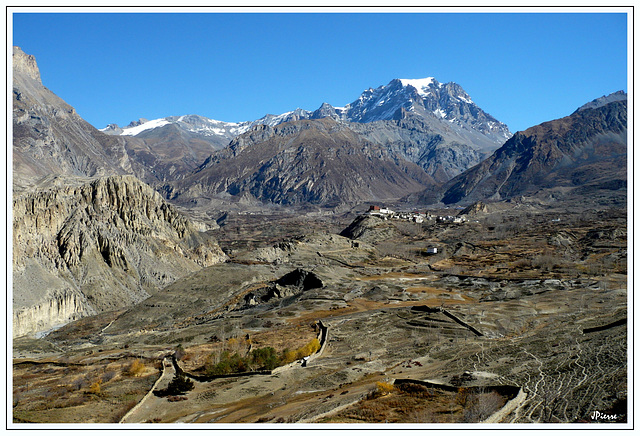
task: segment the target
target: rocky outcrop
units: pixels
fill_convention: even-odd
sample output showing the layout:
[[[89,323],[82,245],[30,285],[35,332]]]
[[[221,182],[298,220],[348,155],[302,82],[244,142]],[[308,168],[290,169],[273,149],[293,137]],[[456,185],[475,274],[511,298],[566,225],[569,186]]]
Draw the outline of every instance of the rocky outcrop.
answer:
[[[188,273],[224,260],[225,256],[214,239],[199,231],[204,229],[197,226],[166,202],[150,187],[132,176],[111,176],[84,183],[67,184],[29,191],[16,197],[13,203],[14,335],[40,331],[88,314],[125,307],[147,298],[150,294]]]
[[[295,297],[310,289],[322,288],[324,285],[321,279],[312,272],[299,268],[286,274],[277,280],[269,283],[262,287],[255,289],[244,295],[244,308],[283,299],[289,297]]]
[[[282,241],[270,247],[260,247],[253,251],[253,256],[255,256],[255,260],[259,262],[264,262],[280,264],[287,261],[300,243],[299,241]]]
[[[13,46],[13,66],[14,72],[18,72],[23,74],[38,84],[42,85],[39,69],[36,61],[35,56],[25,54],[19,47]]]
[[[359,216],[346,228],[338,235],[367,242],[376,242],[392,238],[393,237],[399,235],[398,229],[390,222],[380,217],[373,215],[364,214]]]
[[[61,291],[55,290],[44,297],[41,302],[28,307],[23,307],[15,311],[13,317],[13,337],[17,337],[36,332],[42,332],[53,327],[65,324],[93,312],[90,308],[81,294],[69,289],[65,289]]]
[[[480,214],[489,212],[487,205],[481,201],[479,201],[470,205],[458,213],[459,216],[466,215],[474,216]]]

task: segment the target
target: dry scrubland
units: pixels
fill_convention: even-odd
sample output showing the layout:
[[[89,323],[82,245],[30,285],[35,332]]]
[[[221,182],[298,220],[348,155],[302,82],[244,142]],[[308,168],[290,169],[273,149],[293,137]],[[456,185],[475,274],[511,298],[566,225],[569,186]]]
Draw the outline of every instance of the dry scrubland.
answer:
[[[513,406],[500,422],[589,422],[592,411],[616,415],[619,422],[626,421],[627,377],[627,250],[626,209],[583,210],[579,204],[555,209],[530,202],[494,204],[489,212],[472,216],[465,224],[380,222],[364,231],[367,236],[355,241],[337,235],[356,215],[229,215],[215,235],[231,261],[209,267],[156,293],[130,310],[106,313],[74,322],[40,339],[18,338],[14,343],[13,422],[118,422],[136,405],[125,422],[263,423],[480,422],[510,402]],[[191,374],[192,389],[164,396],[177,370]],[[298,360],[319,347],[309,345],[320,336],[319,321],[328,328],[328,342],[304,368]],[[426,247],[438,247],[437,255],[426,256]],[[217,372],[217,365],[230,367],[232,374]],[[234,375],[234,369],[259,374]]]

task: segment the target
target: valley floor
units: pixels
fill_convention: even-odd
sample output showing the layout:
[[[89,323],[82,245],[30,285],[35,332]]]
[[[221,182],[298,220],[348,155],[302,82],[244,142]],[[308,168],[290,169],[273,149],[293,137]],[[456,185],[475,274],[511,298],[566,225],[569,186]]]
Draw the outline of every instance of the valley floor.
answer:
[[[337,235],[355,216],[311,217],[251,215],[229,217],[215,233],[231,261],[204,269],[167,287],[129,310],[105,313],[71,323],[41,338],[14,339],[13,423],[196,423],[222,427],[229,423],[306,423],[314,426],[329,423],[481,423],[537,423],[618,424],[627,422],[627,232],[626,209],[573,210],[502,204],[499,209],[469,217],[465,224],[379,221],[355,240]],[[163,395],[178,370],[190,374],[194,389]],[[312,357],[304,367],[300,356],[320,333],[318,321],[329,330],[320,349],[306,350]],[[233,367],[260,374],[234,375]],[[438,247],[437,254],[427,256],[428,247]],[[225,364],[231,373],[221,377]]]

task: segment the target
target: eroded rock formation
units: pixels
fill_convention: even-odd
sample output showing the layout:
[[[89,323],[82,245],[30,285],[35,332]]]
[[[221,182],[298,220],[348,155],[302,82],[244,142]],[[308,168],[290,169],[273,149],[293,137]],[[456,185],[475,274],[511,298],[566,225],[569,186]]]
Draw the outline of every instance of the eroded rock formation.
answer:
[[[125,307],[145,299],[153,292],[187,273],[222,261],[226,258],[215,240],[200,231],[205,229],[196,225],[163,200],[152,188],[132,176],[111,176],[87,182],[30,191],[14,198],[13,270],[14,288],[14,336],[41,331],[88,314]]]

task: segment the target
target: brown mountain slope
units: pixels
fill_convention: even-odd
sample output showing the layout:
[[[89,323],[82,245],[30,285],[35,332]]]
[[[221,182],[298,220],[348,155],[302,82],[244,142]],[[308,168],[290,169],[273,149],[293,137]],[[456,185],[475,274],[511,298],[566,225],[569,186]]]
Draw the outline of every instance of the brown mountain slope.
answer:
[[[626,187],[627,145],[627,116],[626,101],[617,101],[594,109],[585,109],[563,118],[541,124],[517,133],[489,158],[445,184],[440,198],[435,198],[431,192],[425,192],[422,196],[422,201],[427,202],[440,199],[446,204],[484,199],[500,200],[519,195],[528,195],[544,189],[561,188],[583,196],[596,189],[617,189]]]
[[[282,204],[294,204],[309,203],[329,206],[346,203],[397,198],[423,189],[436,182],[415,164],[394,157],[382,147],[367,141],[346,126],[328,118],[318,120],[303,120],[284,123],[275,127],[259,126],[233,140],[228,148],[211,156],[194,174],[164,188],[169,198],[185,201],[202,196],[214,196],[224,193],[235,196],[249,194],[261,201]]]
[[[126,151],[127,139],[104,135],[80,117],[73,108],[44,86],[40,79],[40,73],[34,57],[26,54],[18,47],[13,48],[13,157],[14,189],[30,185],[40,178],[52,174],[63,174],[77,176],[101,176],[131,173],[133,169]]]

